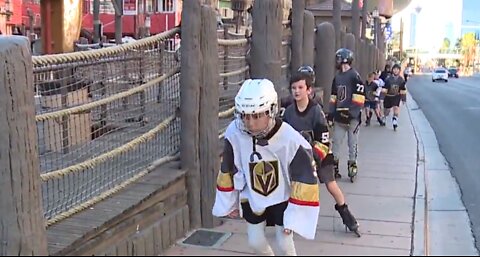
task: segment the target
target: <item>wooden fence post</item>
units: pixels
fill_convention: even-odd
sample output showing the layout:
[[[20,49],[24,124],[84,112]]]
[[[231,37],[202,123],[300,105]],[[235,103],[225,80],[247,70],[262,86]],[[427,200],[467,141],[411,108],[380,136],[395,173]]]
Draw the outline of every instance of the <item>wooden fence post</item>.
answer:
[[[283,16],[282,5],[282,1],[274,0],[264,0],[260,1],[255,1],[252,14],[253,14],[253,30],[251,52],[252,57],[251,68],[251,78],[266,78],[272,81],[276,86],[280,85],[281,75],[281,68],[282,62],[281,58],[282,54],[282,22]]]
[[[335,34],[333,38],[335,38],[335,49],[338,49],[342,47],[342,40],[341,36],[342,26],[341,9],[342,1],[337,1],[333,0],[333,7],[332,11],[333,21],[334,30]]]
[[[45,224],[41,199],[41,189],[39,156],[37,148],[37,131],[35,117],[33,75],[29,41],[23,37],[0,37],[0,55],[2,61],[0,65],[0,104],[1,108],[0,115],[0,224],[0,255],[48,255]]]
[[[368,9],[368,0],[363,0],[363,4],[361,12],[362,21],[361,24],[361,36],[360,36],[362,40],[365,40],[366,38],[366,29],[367,23]]]
[[[334,40],[332,40],[335,36],[335,30],[332,24],[328,22],[322,22],[317,28],[315,45],[316,45],[315,67],[315,71],[317,78],[315,83],[316,87],[322,88],[323,96],[324,110],[328,111],[328,103],[330,98],[332,81],[334,77],[335,73],[335,53],[336,49]]]
[[[201,194],[200,181],[199,150],[199,124],[200,84],[202,68],[200,42],[201,20],[201,9],[200,0],[184,0],[182,14],[182,39],[181,56],[189,58],[181,58],[180,93],[181,103],[180,107],[181,123],[181,141],[180,145],[181,157],[181,165],[187,172],[188,202],[191,228],[197,228],[201,226],[201,202],[200,198]]]
[[[200,110],[199,123],[199,142],[200,150],[199,154],[201,182],[201,206],[202,226],[208,228],[212,228],[220,224],[220,220],[213,217],[212,210],[215,198],[216,180],[216,176],[220,168],[218,152],[218,146],[219,124],[218,120],[219,106],[219,85],[218,44],[216,26],[216,13],[214,9],[208,6],[204,5],[201,11],[202,19],[201,34],[201,50],[203,58],[201,83],[200,88],[200,106],[197,108]]]
[[[356,61],[359,59],[356,59],[360,56],[357,51],[356,44],[356,39],[353,33],[347,33],[345,37],[345,47],[353,52],[354,58],[353,66],[356,67],[357,70],[360,65],[360,63]]]
[[[352,22],[351,27],[352,25],[352,31],[351,31],[355,38],[359,38],[360,30],[360,15],[359,0],[353,0],[352,3],[352,7],[351,11],[352,15]]]
[[[229,60],[228,59],[229,53],[229,49],[227,45],[223,46],[224,50],[223,65],[223,73],[227,73],[229,68],[229,63],[228,65]],[[223,80],[223,86],[224,90],[227,90],[228,88],[228,82],[229,78],[228,77],[224,77]],[[228,39],[229,38],[229,34],[228,32],[229,28],[230,27],[226,26],[224,28],[224,39]]]
[[[314,52],[315,37],[315,33],[314,28],[315,30],[314,18],[313,13],[305,9],[303,19],[304,17],[303,28],[303,61],[302,65],[308,65],[312,67],[314,66],[314,56],[315,56]]]
[[[304,64],[303,57],[304,35],[304,20],[305,0],[297,0],[292,2],[292,25],[291,54],[291,60],[290,69],[291,73],[295,72],[300,66]]]

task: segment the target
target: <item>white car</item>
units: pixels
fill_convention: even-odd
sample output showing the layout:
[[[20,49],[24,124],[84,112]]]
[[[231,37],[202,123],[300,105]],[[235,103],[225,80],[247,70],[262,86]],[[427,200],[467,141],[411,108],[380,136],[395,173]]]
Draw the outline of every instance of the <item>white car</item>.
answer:
[[[448,72],[447,70],[442,68],[438,68],[437,70],[436,68],[432,74],[432,82],[434,82],[438,80],[442,80],[446,82],[448,82]]]

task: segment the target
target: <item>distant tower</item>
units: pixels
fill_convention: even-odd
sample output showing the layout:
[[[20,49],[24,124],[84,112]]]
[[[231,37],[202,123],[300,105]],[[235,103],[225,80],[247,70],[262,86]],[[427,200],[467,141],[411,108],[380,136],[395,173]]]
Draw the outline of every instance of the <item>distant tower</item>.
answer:
[[[417,31],[416,26],[417,28],[417,22],[418,14],[421,12],[422,8],[421,6],[417,6],[414,10],[415,11],[410,14],[410,39],[409,46],[412,47],[416,47],[417,41],[416,43],[417,35]]]

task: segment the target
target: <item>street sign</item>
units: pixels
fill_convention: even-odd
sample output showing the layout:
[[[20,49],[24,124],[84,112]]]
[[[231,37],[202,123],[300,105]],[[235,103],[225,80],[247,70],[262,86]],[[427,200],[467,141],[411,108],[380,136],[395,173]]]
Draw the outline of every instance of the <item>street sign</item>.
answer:
[[[390,42],[393,38],[393,31],[392,27],[390,23],[386,23],[384,31],[385,38],[385,42]]]

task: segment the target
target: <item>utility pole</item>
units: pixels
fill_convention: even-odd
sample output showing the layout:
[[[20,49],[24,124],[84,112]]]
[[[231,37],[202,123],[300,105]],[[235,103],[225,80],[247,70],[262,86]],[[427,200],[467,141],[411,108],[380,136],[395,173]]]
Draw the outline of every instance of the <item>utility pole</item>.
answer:
[[[29,19],[29,38],[31,42],[33,42],[35,33],[34,25],[34,21],[35,17],[32,10],[29,8],[28,7],[27,12]]]
[[[366,38],[366,34],[367,18],[368,14],[367,5],[367,0],[363,0],[363,4],[361,12],[362,13],[362,17],[361,34],[361,38],[365,40]]]
[[[93,29],[94,33],[93,38],[93,43],[99,43],[100,41],[101,35],[101,31],[100,12],[100,0],[94,0],[93,3],[93,20],[94,18],[93,25]]]
[[[115,10],[115,43],[117,44],[121,44],[122,42],[122,36],[123,28],[122,24],[123,8],[123,0],[111,0]]]
[[[404,27],[403,18],[401,18],[400,23],[400,29],[399,50],[400,51],[399,54],[400,54],[399,59],[402,60],[403,54],[403,39]]]

